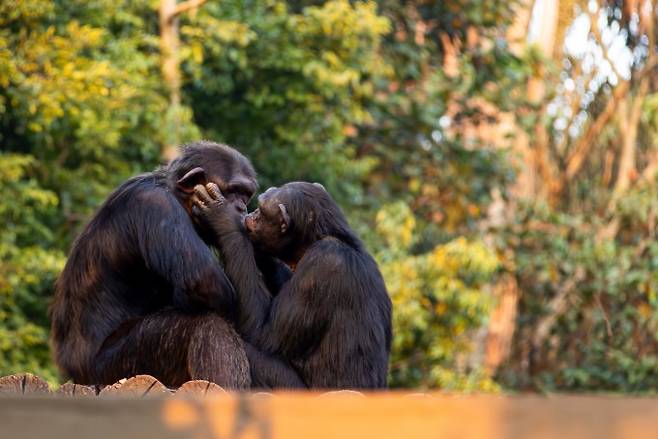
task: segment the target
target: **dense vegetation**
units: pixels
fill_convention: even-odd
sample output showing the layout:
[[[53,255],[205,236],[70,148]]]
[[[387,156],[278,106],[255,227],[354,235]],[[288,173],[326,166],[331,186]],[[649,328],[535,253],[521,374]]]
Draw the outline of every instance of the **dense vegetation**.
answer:
[[[73,238],[111,189],[127,177],[162,164],[166,145],[205,138],[235,145],[253,160],[263,187],[291,180],[321,181],[336,198],[381,264],[394,305],[395,334],[390,384],[464,390],[500,389],[658,391],[658,246],[655,237],[658,208],[658,54],[656,50],[656,2],[554,0],[349,1],[211,0],[179,16],[180,103],[171,99],[172,89],[163,76],[158,0],[104,0],[84,1],[8,0],[0,5],[0,375],[29,370],[56,382],[59,378],[49,358],[47,309],[54,282]]]

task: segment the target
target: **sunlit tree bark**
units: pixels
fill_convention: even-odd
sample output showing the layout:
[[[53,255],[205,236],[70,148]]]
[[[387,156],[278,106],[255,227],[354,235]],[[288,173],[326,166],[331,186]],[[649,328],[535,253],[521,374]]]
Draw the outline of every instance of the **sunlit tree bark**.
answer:
[[[163,158],[167,160],[174,158],[177,153],[177,147],[180,142],[179,130],[180,126],[180,120],[178,116],[181,102],[180,93],[181,84],[179,58],[179,18],[180,14],[193,10],[204,4],[207,0],[189,0],[179,4],[174,0],[161,0],[159,11],[160,39],[161,57],[162,55],[161,68],[162,74],[169,93],[169,107],[167,120],[169,125],[166,129],[170,136],[163,150]]]

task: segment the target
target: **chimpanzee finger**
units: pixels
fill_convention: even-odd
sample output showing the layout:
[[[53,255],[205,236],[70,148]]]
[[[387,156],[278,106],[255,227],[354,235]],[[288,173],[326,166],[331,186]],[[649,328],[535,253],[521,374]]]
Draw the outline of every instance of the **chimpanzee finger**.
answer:
[[[218,186],[214,183],[210,183],[206,184],[206,188],[209,194],[216,200],[224,202],[224,197],[221,191]]]
[[[199,213],[201,209],[207,207],[207,204],[202,201],[196,194],[192,194],[191,199],[193,204],[192,207],[193,213],[198,213]],[[196,208],[196,212],[195,211]]]
[[[195,186],[194,187],[194,195],[201,201],[203,205],[209,205],[213,202],[213,198],[209,195],[206,189],[203,185],[197,185]]]

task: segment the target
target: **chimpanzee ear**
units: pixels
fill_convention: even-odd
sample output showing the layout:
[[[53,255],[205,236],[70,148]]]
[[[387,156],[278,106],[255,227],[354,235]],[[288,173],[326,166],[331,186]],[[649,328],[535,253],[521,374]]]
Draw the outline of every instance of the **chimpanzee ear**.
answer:
[[[320,183],[316,182],[314,182],[313,185],[320,188],[326,192],[326,190],[324,186]]]
[[[187,193],[191,193],[194,191],[194,187],[199,184],[206,184],[206,177],[205,170],[200,167],[196,167],[188,172],[181,178],[177,182],[177,187],[181,190]]]
[[[283,204],[278,204],[278,206],[280,210],[282,218],[281,229],[281,233],[285,233],[288,229],[290,225],[290,218],[287,212],[286,206]]]

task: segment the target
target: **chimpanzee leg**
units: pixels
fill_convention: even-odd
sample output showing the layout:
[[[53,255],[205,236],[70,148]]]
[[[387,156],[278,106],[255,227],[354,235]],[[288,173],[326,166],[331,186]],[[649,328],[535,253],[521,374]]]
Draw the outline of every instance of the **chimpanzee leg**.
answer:
[[[96,358],[96,375],[99,384],[110,384],[122,378],[142,374],[152,375],[168,386],[177,387],[189,380],[202,379],[214,382],[227,389],[244,389],[250,386],[250,374],[248,362],[242,342],[233,328],[224,320],[214,313],[192,314],[183,314],[170,308],[138,319],[134,319],[124,322],[114,333],[107,338]]]
[[[299,375],[288,362],[279,356],[273,355],[260,351],[247,342],[243,342],[250,363],[252,386],[253,388],[268,389],[306,389],[307,387]]]

